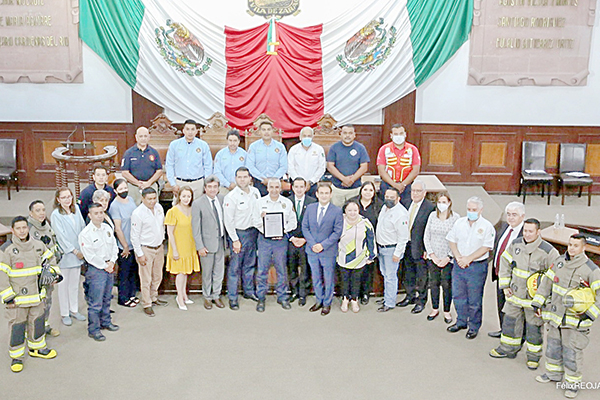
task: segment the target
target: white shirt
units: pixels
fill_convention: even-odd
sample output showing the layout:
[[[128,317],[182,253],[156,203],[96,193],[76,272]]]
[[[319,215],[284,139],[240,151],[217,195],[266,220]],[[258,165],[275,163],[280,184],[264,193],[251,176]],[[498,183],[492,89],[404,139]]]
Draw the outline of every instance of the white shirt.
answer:
[[[487,247],[491,250],[494,245],[495,231],[491,223],[481,216],[471,226],[467,217],[463,217],[458,219],[446,237],[448,241],[457,245],[458,250],[462,256],[469,256],[482,247]],[[489,251],[482,256],[474,261],[480,261],[488,259]]]
[[[301,177],[310,182],[315,183],[319,181],[325,173],[326,165],[325,151],[324,151],[323,147],[313,142],[309,148],[307,149],[299,143],[291,147],[288,156],[288,173],[293,181],[296,177]]]
[[[249,193],[245,192],[237,186],[225,196],[223,209],[224,215],[224,222],[225,228],[232,241],[238,241],[239,239],[235,229],[245,230],[254,226],[253,222],[254,209],[256,201],[260,198],[260,192],[253,186],[249,186]]]
[[[384,205],[381,210],[378,218],[376,230],[376,238],[377,244],[385,246],[390,245],[396,245],[393,255],[401,258],[403,257],[406,245],[409,240],[408,219],[408,211],[399,203],[391,209]]]
[[[142,246],[156,247],[162,244],[164,240],[164,212],[161,206],[157,203],[154,208],[153,212],[142,203],[133,212],[131,218],[131,240],[135,253],[139,257],[144,256]]]
[[[509,224],[497,243],[497,247],[495,250],[495,265],[499,265],[498,261],[502,254],[498,254],[501,246],[504,241],[510,232],[510,237],[507,243],[506,248],[516,239],[524,224],[524,221],[523,221],[513,229]],[[512,233],[511,231],[512,228]]]
[[[262,212],[283,212],[284,222],[284,232],[286,233],[294,230],[297,226],[297,221],[295,212],[293,208],[293,203],[288,199],[280,195],[277,200],[273,201],[268,195],[258,199],[254,214],[254,226],[262,233],[264,233],[263,220],[262,215],[261,217]]]
[[[84,257],[87,263],[99,269],[106,269],[107,265],[107,261],[116,262],[118,255],[118,249],[113,230],[105,223],[102,223],[98,229],[91,221],[80,233],[78,237],[81,250]]]

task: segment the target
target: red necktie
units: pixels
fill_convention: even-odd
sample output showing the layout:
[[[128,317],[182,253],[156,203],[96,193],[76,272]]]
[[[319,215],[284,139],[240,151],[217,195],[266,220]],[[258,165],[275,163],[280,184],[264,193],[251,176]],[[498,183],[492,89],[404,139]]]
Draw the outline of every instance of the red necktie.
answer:
[[[498,276],[500,265],[500,259],[508,244],[510,238],[514,229],[510,228],[508,234],[505,239],[502,243],[498,252],[496,256],[496,261],[494,267],[495,272],[496,276]]]

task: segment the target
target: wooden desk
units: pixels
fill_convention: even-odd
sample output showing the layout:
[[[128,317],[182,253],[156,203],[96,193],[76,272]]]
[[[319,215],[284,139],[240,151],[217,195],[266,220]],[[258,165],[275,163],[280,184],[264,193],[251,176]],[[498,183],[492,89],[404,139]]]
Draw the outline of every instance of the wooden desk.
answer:
[[[566,227],[560,229],[556,229],[552,226],[546,228],[541,231],[541,235],[543,239],[551,243],[556,244],[560,246],[567,247],[570,236],[579,232],[578,230],[571,228]],[[587,244],[586,245],[585,252],[593,254],[600,255],[600,247]]]

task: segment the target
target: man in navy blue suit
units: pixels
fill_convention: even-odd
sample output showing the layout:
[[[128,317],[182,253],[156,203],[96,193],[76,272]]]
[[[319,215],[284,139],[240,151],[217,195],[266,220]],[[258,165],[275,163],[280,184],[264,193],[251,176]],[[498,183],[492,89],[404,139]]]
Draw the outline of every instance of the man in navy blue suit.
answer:
[[[321,309],[321,316],[329,315],[333,299],[335,262],[338,249],[338,244],[343,228],[343,214],[341,209],[331,204],[332,190],[330,183],[320,181],[317,186],[317,197],[319,202],[308,205],[305,212],[305,216],[302,222],[302,232],[306,241],[306,252],[311,271],[316,300],[315,304],[310,308],[311,313]]]

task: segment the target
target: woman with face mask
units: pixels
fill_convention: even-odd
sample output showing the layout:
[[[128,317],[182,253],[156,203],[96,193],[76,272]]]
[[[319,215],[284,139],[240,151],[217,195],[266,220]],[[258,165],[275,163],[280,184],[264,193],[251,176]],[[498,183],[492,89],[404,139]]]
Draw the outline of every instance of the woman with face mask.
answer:
[[[451,285],[452,266],[451,259],[451,251],[446,236],[456,221],[460,216],[456,213],[452,211],[452,202],[448,192],[441,192],[436,197],[436,210],[429,215],[428,221],[425,229],[424,240],[429,277],[429,284],[431,292],[432,306],[432,311],[427,317],[428,322],[434,320],[439,314],[440,285],[443,290],[443,299],[444,321],[449,325],[452,321],[450,310],[452,300]]]
[[[110,206],[109,213],[113,220],[115,235],[117,239],[117,244],[119,248],[119,254],[117,262],[118,266],[118,304],[125,307],[134,307],[141,301],[136,296],[138,268],[132,246],[130,237],[131,225],[131,216],[136,207],[134,199],[128,195],[128,185],[125,179],[119,178],[114,181],[113,186],[117,196]]]

